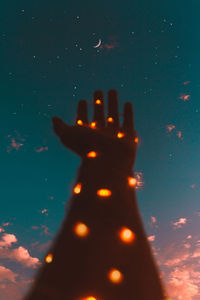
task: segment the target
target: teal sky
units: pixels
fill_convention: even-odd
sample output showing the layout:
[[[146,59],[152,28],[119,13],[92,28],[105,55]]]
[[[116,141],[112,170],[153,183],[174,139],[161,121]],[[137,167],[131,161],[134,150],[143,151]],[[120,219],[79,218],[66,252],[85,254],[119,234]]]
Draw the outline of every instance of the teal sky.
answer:
[[[109,89],[117,89],[121,114],[125,101],[132,101],[134,109],[135,124],[139,137],[139,145],[135,171],[142,176],[143,186],[137,189],[138,202],[146,231],[151,240],[151,244],[171,297],[176,300],[181,296],[186,300],[198,300],[200,295],[200,268],[198,268],[200,256],[199,230],[200,220],[200,161],[199,157],[200,141],[200,46],[199,1],[154,1],[150,0],[124,1],[39,1],[18,1],[2,0],[0,4],[0,96],[1,106],[0,153],[1,175],[0,246],[0,291],[3,296],[2,300],[19,300],[33,278],[38,266],[38,260],[42,259],[56,234],[64,217],[66,204],[71,194],[80,162],[78,157],[62,146],[52,130],[51,117],[57,115],[61,117],[69,124],[73,124],[76,114],[77,104],[80,99],[88,99],[90,118],[92,117],[92,94],[97,89],[103,90],[105,97]],[[98,48],[94,48],[100,38],[102,43]],[[23,253],[28,249],[28,256]]]

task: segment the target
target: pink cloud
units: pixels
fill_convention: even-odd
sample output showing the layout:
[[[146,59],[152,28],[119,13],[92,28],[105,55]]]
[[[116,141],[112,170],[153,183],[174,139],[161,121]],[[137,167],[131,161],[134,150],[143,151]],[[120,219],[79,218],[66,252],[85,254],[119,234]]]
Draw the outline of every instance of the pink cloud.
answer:
[[[182,134],[182,132],[181,131],[177,131],[177,135],[179,139],[183,139]]]
[[[47,215],[48,217],[48,209],[44,209],[40,212],[43,214]]]
[[[193,258],[200,257],[200,249],[196,249],[193,254],[192,257]]]
[[[9,259],[13,261],[16,261],[22,264],[27,267],[33,267],[33,268],[37,267],[39,263],[39,259],[37,258],[31,257],[28,251],[28,250],[21,246],[20,246],[17,248],[12,248],[12,244],[15,243],[17,243],[17,239],[15,235],[11,234],[4,233],[0,241],[0,259]]]
[[[11,246],[12,243],[16,243],[17,241],[17,239],[15,235],[11,234],[4,233],[0,241],[0,247],[7,247]]]
[[[142,188],[144,185],[143,177],[143,173],[141,172],[134,172],[134,177],[136,178],[137,184],[136,182],[136,187],[134,188],[138,189]]]
[[[191,239],[192,237],[193,236],[189,235],[188,234],[187,239]]]
[[[0,283],[1,283],[8,280],[11,282],[15,283],[16,280],[15,280],[18,275],[19,274],[17,274],[13,272],[9,269],[3,266],[0,266]]]
[[[171,132],[172,130],[176,128],[175,125],[171,124],[170,125],[166,125],[167,131],[167,132]]]
[[[152,242],[155,241],[155,235],[152,235],[147,238],[148,240],[148,241]]]
[[[51,232],[50,234],[48,230],[50,229],[45,225],[41,225],[41,228],[44,229],[44,234],[47,235],[51,235]]]
[[[22,277],[18,275],[17,280],[14,282],[8,280],[5,282],[0,283],[0,295],[2,300],[22,300],[27,291],[30,287],[32,282],[33,281]]]
[[[190,83],[190,82],[191,81],[187,81],[182,84],[186,85]]]
[[[36,150],[34,151],[39,153],[44,151],[48,151],[48,147],[47,146],[45,147],[41,147],[38,149],[34,149]]]
[[[181,267],[181,268],[177,267],[169,274],[168,291],[171,297],[176,297],[176,299],[181,300],[193,300],[193,297],[198,296],[200,296],[198,286],[200,282],[200,272],[195,271],[194,269],[194,265],[190,266],[185,266]]]
[[[185,218],[181,218],[176,222],[172,222],[172,224],[176,230],[176,228],[181,228],[183,225],[187,223],[187,219]]]
[[[183,94],[178,98],[185,101],[188,101],[190,97],[190,95],[189,94],[185,95],[187,94]]]
[[[0,227],[0,233],[5,232],[5,230],[4,229]]]

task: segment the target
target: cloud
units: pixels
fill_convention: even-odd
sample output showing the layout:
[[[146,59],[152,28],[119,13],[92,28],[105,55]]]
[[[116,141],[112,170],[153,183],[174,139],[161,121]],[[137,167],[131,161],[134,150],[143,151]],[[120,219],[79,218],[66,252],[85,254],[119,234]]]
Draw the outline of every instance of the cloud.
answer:
[[[17,248],[11,248],[14,246],[11,244],[17,243],[18,240],[17,239],[15,235],[11,234],[4,233],[0,241],[0,258],[3,259],[9,259],[20,263],[24,266],[28,267],[32,267],[34,268],[38,266],[39,264],[39,259],[37,258],[31,257],[28,251],[28,250],[21,246],[20,246]]]
[[[185,224],[187,223],[187,219],[185,218],[180,218],[178,221],[173,223],[172,221],[172,225],[174,226],[174,229],[179,228],[180,228]]]
[[[11,282],[15,282],[17,280],[15,280],[18,275],[19,274],[17,274],[13,272],[9,269],[5,267],[0,265],[0,283],[1,283],[8,280]]]
[[[9,234],[5,233],[4,235],[3,233],[2,239],[0,241],[0,247],[7,247],[11,246],[12,243],[16,243],[17,241],[17,239],[15,235],[11,234]]]
[[[169,274],[168,291],[171,297],[177,297],[178,300],[193,300],[194,295],[195,296],[199,296],[199,288],[198,288],[200,281],[200,272],[194,270],[194,265],[190,266],[177,267]]]
[[[178,98],[185,101],[188,101],[191,96],[192,95],[186,94],[188,95],[185,94],[183,94]]]
[[[34,151],[39,153],[44,151],[48,151],[48,147],[47,146],[45,147],[41,147],[38,149],[34,149],[36,150]]]
[[[148,241],[152,242],[155,241],[155,235],[152,235],[147,238],[148,240]]]

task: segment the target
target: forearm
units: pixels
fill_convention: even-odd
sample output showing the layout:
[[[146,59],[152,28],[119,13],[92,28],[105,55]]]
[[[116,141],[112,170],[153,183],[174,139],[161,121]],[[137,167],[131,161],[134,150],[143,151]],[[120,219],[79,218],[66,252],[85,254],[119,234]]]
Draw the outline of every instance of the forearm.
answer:
[[[85,290],[92,290],[103,297],[96,300],[108,300],[112,299],[121,300],[125,298],[133,299],[133,295],[138,300],[159,300],[164,299],[158,271],[153,257],[141,219],[137,204],[135,189],[128,184],[128,177],[133,177],[132,170],[124,169],[119,170],[107,162],[100,160],[92,160],[83,162],[79,170],[76,181],[74,186],[80,184],[81,188],[79,193],[72,192],[71,204],[66,217],[50,251],[53,255],[53,262],[50,264],[45,264],[42,268],[32,294],[27,300],[37,299],[48,300],[55,298],[56,290],[60,293],[59,300],[63,298],[78,300]],[[109,287],[107,276],[108,268],[113,266],[121,268],[127,288],[122,285],[114,290],[111,283]],[[134,241],[129,245],[125,245],[120,241],[118,233],[120,229],[124,226],[131,229],[134,234]],[[84,239],[79,238],[74,231],[74,227],[77,222],[82,222],[89,228],[89,235]],[[107,197],[102,197],[97,194],[99,189],[106,189],[110,191],[111,195]]]

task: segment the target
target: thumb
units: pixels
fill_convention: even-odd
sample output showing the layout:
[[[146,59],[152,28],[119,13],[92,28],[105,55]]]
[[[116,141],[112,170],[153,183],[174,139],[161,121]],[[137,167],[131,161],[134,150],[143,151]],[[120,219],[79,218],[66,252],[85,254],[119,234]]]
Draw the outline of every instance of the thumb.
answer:
[[[60,118],[56,116],[52,117],[52,122],[54,131],[56,134],[57,135],[60,137],[63,135],[68,127],[68,125]]]

